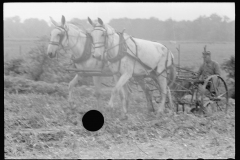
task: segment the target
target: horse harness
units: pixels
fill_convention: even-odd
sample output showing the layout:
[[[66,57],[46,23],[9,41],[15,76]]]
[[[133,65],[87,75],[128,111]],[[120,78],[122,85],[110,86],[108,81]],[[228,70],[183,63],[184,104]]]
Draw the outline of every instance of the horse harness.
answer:
[[[86,35],[86,42],[84,48],[84,52],[83,50],[82,56],[80,56],[79,58],[75,58],[72,54],[71,60],[74,62],[72,63],[80,63],[87,60],[91,57],[91,46],[93,43],[92,37],[91,37],[90,33],[87,32]],[[60,38],[59,42],[50,41],[49,44],[60,46],[61,46],[61,47],[65,52],[66,54],[66,50],[69,50],[73,48],[77,45],[80,35],[79,33],[76,41],[76,42],[73,46],[69,47],[70,46],[65,47],[67,46],[64,47],[62,43],[63,39],[65,35],[67,36],[67,40],[69,43],[69,39],[68,30],[67,30],[63,27],[62,26],[59,26],[55,28],[58,29],[62,32],[59,34]]]
[[[134,59],[140,63],[140,64],[146,68],[146,69],[151,70],[149,73],[153,71],[154,69],[156,72],[157,66],[153,69],[141,61],[138,56],[138,47],[135,41],[132,36],[130,36],[126,39],[125,40],[123,36],[124,34],[124,30],[121,32],[117,32],[118,36],[119,34],[120,41],[119,39],[119,44],[113,46],[109,48],[108,49],[107,37],[108,39],[108,34],[106,34],[106,29],[103,27],[99,27],[96,29],[93,30],[99,30],[103,31],[104,39],[106,41],[102,42],[98,42],[94,44],[94,48],[96,48],[105,47],[103,54],[100,58],[98,57],[94,57],[97,59],[103,61],[103,65],[104,64],[109,61],[110,63],[114,63],[118,61],[119,61],[118,72],[115,74],[117,74],[120,72],[121,60],[124,56],[128,56]],[[129,39],[131,39],[134,43],[136,47],[136,56],[132,56],[135,55],[131,49],[129,47],[126,42]],[[113,57],[111,57],[108,53],[108,51],[117,46],[119,46],[119,50],[117,56]],[[162,72],[157,75],[157,77],[160,76],[165,70],[167,73],[167,69],[171,66],[167,66],[168,60],[168,58],[170,50],[165,46],[167,49],[167,58],[165,64],[165,68]],[[95,46],[95,44],[100,44],[98,43],[102,43],[104,44],[96,47]],[[133,54],[134,55],[129,54],[127,51],[128,48]],[[172,57],[172,61],[173,63],[173,59]],[[101,29],[102,28],[104,29]]]
[[[60,46],[59,45],[63,48],[65,47],[62,45],[62,43],[63,39],[66,34],[67,36],[67,40],[69,37],[68,36],[68,32],[64,27],[60,26],[56,27],[56,29],[58,29],[62,32],[59,34],[60,38],[59,42],[50,41],[49,44],[54,45]]]
[[[87,60],[91,57],[91,46],[93,41],[91,36],[90,33],[87,33],[86,35],[87,37],[86,42],[84,48],[84,52],[83,50],[82,56],[78,57],[80,58],[74,58],[76,57],[72,56],[72,58],[71,58],[74,63],[80,63]]]

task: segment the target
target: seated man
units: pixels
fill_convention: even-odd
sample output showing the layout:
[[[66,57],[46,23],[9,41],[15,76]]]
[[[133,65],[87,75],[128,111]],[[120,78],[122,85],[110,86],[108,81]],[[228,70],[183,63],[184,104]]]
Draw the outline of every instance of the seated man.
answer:
[[[201,54],[203,54],[203,58],[204,62],[200,68],[198,72],[197,79],[198,80],[202,80],[202,85],[203,83],[203,81],[207,78],[209,77],[207,76],[215,75],[219,75],[220,77],[220,68],[217,62],[216,62],[212,60],[211,59],[211,52],[209,51],[205,51]],[[216,86],[217,86],[217,77],[212,79],[212,83]],[[213,91],[213,86],[211,85],[207,85],[206,88],[207,89],[211,91]]]

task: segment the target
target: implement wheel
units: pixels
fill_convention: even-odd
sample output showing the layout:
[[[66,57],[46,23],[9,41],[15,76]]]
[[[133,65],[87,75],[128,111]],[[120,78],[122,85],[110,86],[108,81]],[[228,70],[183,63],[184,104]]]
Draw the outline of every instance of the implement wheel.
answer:
[[[203,107],[203,111],[208,113],[212,112],[211,113],[222,111],[224,111],[226,114],[228,110],[228,103],[229,99],[228,90],[226,83],[223,79],[223,78],[218,75],[213,75],[211,76],[210,76],[205,80],[203,85],[200,84],[197,90],[197,95],[201,95],[201,98],[195,101],[198,105]]]

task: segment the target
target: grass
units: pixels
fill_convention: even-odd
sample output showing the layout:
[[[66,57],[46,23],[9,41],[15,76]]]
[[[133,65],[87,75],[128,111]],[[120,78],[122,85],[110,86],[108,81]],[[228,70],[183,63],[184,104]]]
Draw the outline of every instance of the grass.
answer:
[[[119,121],[121,111],[119,99],[115,99],[115,108],[111,109],[107,107],[107,103],[110,98],[111,89],[105,87],[102,93],[100,107],[96,106],[97,102],[93,95],[94,91],[93,87],[82,86],[74,89],[73,102],[69,103],[66,98],[67,94],[67,83],[57,84],[48,84],[44,82],[36,82],[15,77],[8,76],[4,78],[4,116],[5,158],[108,158],[180,158],[191,158],[195,157],[210,158],[231,158],[235,157],[235,105],[230,106],[229,114],[217,113],[210,117],[206,118],[202,118],[187,114],[182,114],[164,115],[158,118],[148,115],[144,96],[139,92],[134,92],[131,96],[130,104],[128,112],[129,118],[127,121]],[[102,112],[105,119],[105,123],[102,129],[93,133],[86,130],[82,127],[81,119],[84,113],[92,109],[96,109]],[[16,85],[18,92],[15,93]],[[26,89],[27,87],[32,89]]]

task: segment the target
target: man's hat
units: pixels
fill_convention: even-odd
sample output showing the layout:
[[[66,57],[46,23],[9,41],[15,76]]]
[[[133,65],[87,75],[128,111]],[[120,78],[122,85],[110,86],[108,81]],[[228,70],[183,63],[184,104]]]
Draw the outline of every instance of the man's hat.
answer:
[[[202,54],[205,55],[211,55],[211,52],[209,51],[203,51]]]

